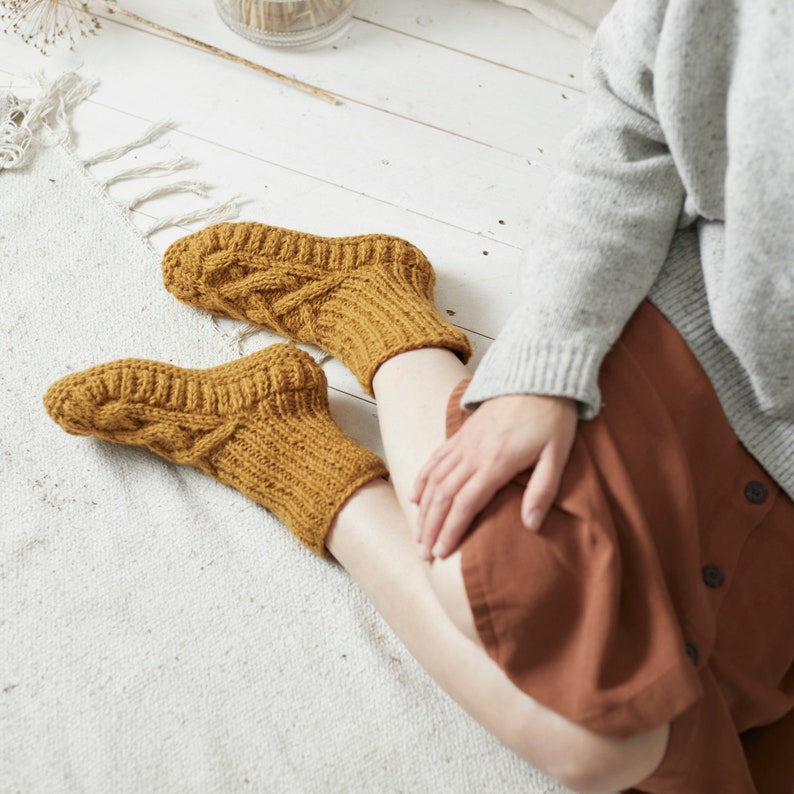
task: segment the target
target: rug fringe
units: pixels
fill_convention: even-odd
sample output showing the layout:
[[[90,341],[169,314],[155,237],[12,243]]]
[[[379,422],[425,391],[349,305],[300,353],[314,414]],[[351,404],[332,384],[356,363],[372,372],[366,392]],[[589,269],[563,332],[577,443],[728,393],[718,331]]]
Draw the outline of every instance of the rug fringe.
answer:
[[[209,225],[226,221],[232,220],[239,215],[238,197],[234,197],[215,206],[179,215],[161,218],[149,227],[144,233],[147,237],[162,229],[173,226],[179,226],[200,221],[204,221]]]
[[[210,187],[207,183],[196,181],[182,181],[153,187],[140,194],[127,203],[127,208],[130,212],[142,204],[152,199],[176,193],[192,193],[202,197],[207,196]]]
[[[122,181],[139,177],[156,175],[157,176],[171,174],[181,170],[185,170],[196,167],[197,163],[193,160],[182,156],[177,156],[169,160],[133,167],[119,171],[102,181],[102,185],[106,188],[111,185]]]
[[[0,168],[9,169],[17,167],[21,164],[33,133],[24,124],[24,107],[14,95],[5,94],[0,97]]]
[[[65,142],[69,136],[67,117],[69,111],[93,93],[98,84],[97,80],[87,78],[74,72],[67,72],[50,81],[41,74],[34,76],[40,88],[39,96],[31,100],[22,100],[9,93],[3,95],[0,107],[0,168],[8,169],[21,167],[25,162],[36,133],[46,128],[56,135],[57,142]]]
[[[88,158],[83,160],[83,165],[88,167],[101,162],[106,162],[116,160],[133,150],[153,142],[163,135],[166,132],[172,129],[174,125],[172,121],[168,120],[152,124],[142,135],[123,145],[104,150]]]
[[[99,81],[73,72],[66,72],[53,79],[46,79],[42,73],[33,78],[38,85],[38,95],[30,100],[21,99],[9,92],[0,94],[0,169],[18,168],[24,164],[30,153],[33,140],[40,134],[48,133],[47,143],[69,144],[68,113],[94,92]],[[132,199],[120,202],[109,195],[108,188],[122,181],[148,177],[158,178],[196,167],[196,161],[180,154],[169,159],[119,170],[104,179],[91,175],[112,201],[129,215],[147,201],[168,195],[181,193],[207,197],[211,188],[208,184],[195,180],[185,180],[156,185],[145,190]],[[224,201],[190,211],[157,219],[141,234],[148,238],[161,229],[203,221],[208,224],[235,219],[239,214],[238,196]],[[123,144],[100,151],[80,161],[87,173],[95,165],[119,160],[129,153],[153,143],[175,126],[171,120],[151,123],[139,136]]]

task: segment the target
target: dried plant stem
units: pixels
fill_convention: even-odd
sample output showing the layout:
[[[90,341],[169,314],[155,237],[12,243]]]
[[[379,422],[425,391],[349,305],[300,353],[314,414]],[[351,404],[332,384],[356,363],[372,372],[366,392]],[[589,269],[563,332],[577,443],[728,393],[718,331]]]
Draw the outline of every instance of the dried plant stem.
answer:
[[[224,59],[243,65],[335,105],[341,104],[334,96],[314,86],[280,73],[254,62],[169,28],[125,9],[113,2],[102,0],[106,8],[112,13],[117,13],[134,21],[200,48]]]

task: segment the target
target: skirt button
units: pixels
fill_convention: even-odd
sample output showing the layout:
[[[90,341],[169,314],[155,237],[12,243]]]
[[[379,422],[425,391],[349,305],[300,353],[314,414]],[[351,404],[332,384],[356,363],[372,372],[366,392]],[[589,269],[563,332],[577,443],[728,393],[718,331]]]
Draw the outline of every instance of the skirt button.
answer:
[[[765,502],[768,497],[768,493],[767,489],[763,483],[758,481],[751,481],[745,486],[744,493],[747,500],[754,504],[761,504]]]

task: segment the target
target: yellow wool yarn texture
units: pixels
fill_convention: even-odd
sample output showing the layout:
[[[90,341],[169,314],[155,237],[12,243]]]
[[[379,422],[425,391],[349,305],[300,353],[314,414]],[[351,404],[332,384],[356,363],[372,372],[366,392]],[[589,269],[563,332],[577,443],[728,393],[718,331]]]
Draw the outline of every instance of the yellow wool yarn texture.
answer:
[[[381,364],[398,353],[425,347],[449,348],[466,363],[472,352],[466,334],[442,319],[434,304],[435,272],[421,250],[398,237],[380,235],[328,238],[253,222],[216,224],[174,242],[163,257],[163,278],[167,289],[183,302],[221,316],[244,320],[298,342],[314,344],[339,359],[355,374],[365,391],[372,395],[372,378]]]
[[[332,522],[345,500],[365,483],[388,474],[383,460],[345,435],[330,416],[325,375],[310,355],[291,345],[278,344],[228,364],[204,370],[181,368],[161,362],[127,358],[68,375],[49,387],[43,402],[52,419],[70,434],[95,436],[109,441],[146,448],[173,462],[194,466],[223,483],[232,486],[279,517],[300,541],[323,557],[326,553],[324,541]]]

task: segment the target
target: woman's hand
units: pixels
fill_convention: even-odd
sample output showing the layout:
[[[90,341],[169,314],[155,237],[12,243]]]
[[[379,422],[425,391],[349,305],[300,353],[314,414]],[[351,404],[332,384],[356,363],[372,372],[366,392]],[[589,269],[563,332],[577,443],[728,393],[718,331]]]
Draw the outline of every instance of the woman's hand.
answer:
[[[505,395],[485,401],[452,437],[434,452],[418,474],[410,498],[419,508],[415,538],[420,545],[420,553],[427,559],[447,556],[454,550],[477,515],[500,489],[519,473],[534,466],[521,505],[521,520],[529,530],[538,531],[557,494],[560,482],[575,436],[577,421],[576,403],[573,399],[538,395]]]

